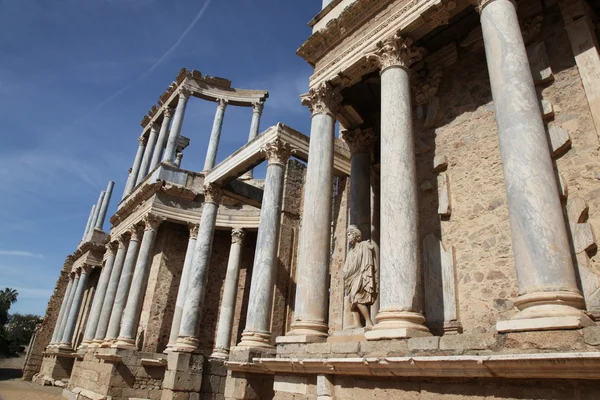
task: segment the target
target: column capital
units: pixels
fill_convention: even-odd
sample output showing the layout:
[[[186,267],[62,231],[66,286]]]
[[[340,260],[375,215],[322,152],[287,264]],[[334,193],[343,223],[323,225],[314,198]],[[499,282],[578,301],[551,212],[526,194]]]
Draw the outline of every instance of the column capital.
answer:
[[[296,151],[290,144],[284,141],[279,138],[277,138],[272,141],[266,144],[261,148],[261,152],[265,154],[269,164],[279,164],[285,166],[292,153]]]
[[[342,98],[338,88],[334,87],[329,81],[310,89],[308,93],[301,95],[301,104],[307,106],[313,115],[321,113],[335,115],[336,113]]]
[[[69,275],[70,280],[73,281],[75,279],[76,275],[77,275],[76,270],[71,270],[68,275]]]
[[[185,87],[181,87],[177,92],[179,99],[184,99],[187,101],[191,95],[192,91]]]
[[[166,107],[163,112],[164,118],[172,118],[174,113],[174,109],[169,107]]]
[[[177,152],[176,155],[176,160],[177,164],[181,164],[180,163],[183,157],[183,153],[181,152]]]
[[[357,129],[349,131],[344,131],[342,137],[344,141],[348,144],[350,151],[352,155],[359,154],[370,154],[372,147],[376,140],[376,136],[373,130],[370,128],[368,129]]]
[[[233,228],[231,233],[232,239],[232,244],[236,244],[243,245],[243,244],[246,234],[245,230],[242,228]]]
[[[159,216],[149,213],[143,217],[144,229],[145,231],[154,230],[152,231],[157,231],[160,225],[165,219],[164,217]]]
[[[109,254],[110,255],[114,256],[116,254],[118,246],[119,246],[118,241],[112,241],[106,244],[106,250]]]
[[[414,47],[412,39],[403,37],[396,33],[394,36],[378,43],[375,51],[366,55],[367,60],[376,62],[379,66],[382,72],[389,67],[400,67],[408,69],[413,64],[421,60],[424,54],[424,49],[419,47]]]
[[[496,0],[470,0],[473,5],[475,6],[478,13],[481,13],[484,7]],[[511,1],[516,7],[516,3],[512,0],[508,0]]]
[[[265,102],[264,100],[261,100],[253,104],[253,113],[262,114]]]
[[[125,249],[129,240],[129,239],[126,234],[122,234],[122,235],[118,237],[117,241],[118,245],[118,249],[119,248]]]
[[[153,122],[149,124],[148,127],[150,130],[151,131],[158,131],[159,127],[159,125],[155,122]]]
[[[197,239],[198,235],[199,228],[199,224],[189,223],[188,224],[190,235],[190,239]]]
[[[81,267],[81,274],[86,273],[84,274],[89,274],[95,266],[88,264],[83,264]]]
[[[145,146],[147,143],[147,138],[143,136],[140,136],[138,139],[138,141],[140,145],[141,146]]]
[[[222,189],[218,186],[212,183],[209,183],[204,185],[204,189],[205,203],[213,203],[218,204],[220,203],[222,199],[223,193]]]
[[[225,99],[224,99],[221,98],[216,100],[218,107],[224,109],[227,107],[228,103],[229,102]]]
[[[131,235],[130,241],[139,241],[141,238],[142,234],[142,230],[140,226],[139,225],[135,225],[128,229],[128,231]]]

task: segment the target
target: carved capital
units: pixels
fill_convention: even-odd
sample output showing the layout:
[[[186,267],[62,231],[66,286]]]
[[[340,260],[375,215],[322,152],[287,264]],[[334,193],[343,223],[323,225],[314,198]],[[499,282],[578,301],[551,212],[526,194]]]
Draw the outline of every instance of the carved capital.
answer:
[[[148,126],[151,132],[152,131],[158,131],[159,127],[157,123],[153,122],[154,123],[149,124],[149,126]]]
[[[157,231],[160,225],[165,219],[164,217],[153,215],[155,214],[147,214],[143,217],[144,227],[145,225],[144,230],[147,231],[151,230],[156,231]]]
[[[228,101],[225,99],[217,99],[216,101],[218,105],[219,108],[225,109],[228,104]]]
[[[178,91],[177,93],[180,99],[184,99],[187,101],[191,95],[191,91],[187,88],[185,87],[181,87]]]
[[[246,235],[246,232],[241,228],[233,228],[231,233],[232,239],[232,244],[237,244],[242,245]]]
[[[480,13],[482,12],[483,8],[491,3],[496,0],[471,0],[471,3],[476,6],[477,12]],[[514,1],[511,0],[513,3],[514,5]]]
[[[218,186],[214,184],[210,183],[204,186],[204,190],[205,202],[210,203],[214,203],[218,204],[221,202],[223,193],[222,189]]]
[[[269,164],[279,164],[285,166],[292,153],[294,153],[296,149],[292,149],[291,145],[284,141],[279,138],[277,138],[272,141],[266,144],[261,148],[261,152],[265,154],[267,158]]]
[[[262,114],[265,102],[263,101],[265,100],[261,100],[253,104],[253,113]]]
[[[119,245],[119,242],[115,241],[113,241],[106,244],[106,251],[107,251],[109,256],[115,256],[117,249]]]
[[[128,236],[126,234],[122,234],[117,240],[118,244],[118,248],[120,248],[125,249],[129,240]]]
[[[81,266],[81,270],[80,273],[83,274],[89,274],[95,266],[88,264],[84,264]]]
[[[141,238],[143,230],[139,227],[141,226],[136,225],[130,228],[129,228],[128,232],[131,234],[130,241],[139,241]]]
[[[197,239],[198,235],[199,228],[199,224],[196,224],[188,223],[189,231],[191,240],[192,239]]]
[[[140,146],[146,146],[147,142],[147,138],[143,136],[140,136],[138,139]]]
[[[442,79],[443,71],[440,66],[420,79],[416,79],[416,81],[412,88],[415,95],[415,101],[417,105],[423,105],[429,102],[437,93]]]
[[[421,60],[424,55],[424,49],[422,48],[414,47],[411,39],[403,37],[396,33],[394,36],[377,44],[377,50],[371,53],[367,54],[367,60],[376,62],[382,72],[389,67],[402,67],[407,69],[413,64]]]
[[[335,115],[341,101],[341,95],[338,88],[336,88],[329,82],[324,82],[318,86],[310,89],[309,92],[301,96],[302,105],[307,106],[313,114],[319,114],[319,113]]]
[[[348,145],[352,155],[359,154],[370,154],[372,147],[376,140],[376,135],[372,129],[356,129],[351,131],[344,131],[342,138]]]
[[[165,108],[163,113],[165,118],[169,118],[169,119],[173,117],[174,112],[173,108],[168,107],[166,108]]]

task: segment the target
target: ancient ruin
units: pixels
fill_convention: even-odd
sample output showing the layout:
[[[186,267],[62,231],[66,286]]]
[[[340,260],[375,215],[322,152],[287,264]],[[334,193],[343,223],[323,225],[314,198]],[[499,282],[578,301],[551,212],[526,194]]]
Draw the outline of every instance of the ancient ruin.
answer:
[[[600,398],[600,276],[595,231],[600,223],[600,100],[600,57],[596,27],[600,2],[576,0],[323,0],[323,8],[310,23],[313,33],[296,52],[314,68],[309,90],[300,101],[312,111],[311,131],[303,134],[281,123],[260,132],[260,118],[269,92],[234,88],[228,80],[184,69],[141,122],[142,134],[124,192],[107,232],[103,226],[114,185],[111,181],[92,209],[81,243],[66,260],[25,368],[25,379],[64,387],[63,395],[70,399],[159,399],[164,400],[233,399],[545,399]],[[186,105],[193,97],[218,104],[203,171],[188,171],[178,167],[189,140],[182,135]],[[247,144],[216,165],[216,157],[226,108],[234,106],[253,108]],[[266,162],[266,178],[254,179],[253,168]]]

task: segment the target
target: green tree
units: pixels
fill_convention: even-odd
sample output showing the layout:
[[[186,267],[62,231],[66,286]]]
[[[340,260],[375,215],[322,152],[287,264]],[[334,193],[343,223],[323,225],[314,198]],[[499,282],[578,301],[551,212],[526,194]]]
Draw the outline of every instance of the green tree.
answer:
[[[21,352],[24,346],[28,345],[38,325],[42,322],[42,318],[36,315],[15,313],[10,315],[8,323],[4,327],[5,335],[7,342],[6,354],[13,355],[18,352]]]
[[[12,304],[13,304],[17,301],[18,293],[15,289],[5,288],[4,290],[0,290],[0,326],[3,326],[8,320],[8,312]]]

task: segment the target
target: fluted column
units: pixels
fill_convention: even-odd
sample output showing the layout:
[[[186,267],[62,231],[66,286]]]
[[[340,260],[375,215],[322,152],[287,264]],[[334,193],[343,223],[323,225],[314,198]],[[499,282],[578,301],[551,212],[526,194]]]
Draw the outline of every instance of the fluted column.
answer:
[[[123,235],[118,238],[117,251],[103,301],[100,315],[94,337],[93,344],[96,346],[100,346],[103,342],[106,336],[111,315],[116,295],[118,288],[123,266],[127,251],[128,238]]]
[[[175,344],[177,340],[181,323],[181,319],[184,305],[186,299],[188,284],[193,258],[194,251],[198,235],[199,225],[197,224],[189,224],[189,229],[190,233],[183,267],[179,285],[175,308],[173,316],[170,334],[169,338],[169,342],[165,351],[166,352],[170,351]]]
[[[116,248],[116,243],[110,243],[106,245],[107,257],[99,279],[91,307],[82,343],[80,347],[84,348],[91,344],[94,338],[100,318],[103,304],[114,263],[117,249]]]
[[[96,229],[103,230],[103,227],[108,209],[110,202],[114,185],[114,181],[109,181],[103,199],[95,226]]]
[[[135,342],[140,315],[148,280],[155,240],[157,235],[158,229],[164,218],[156,216],[148,213],[144,218],[144,232],[133,276],[129,294],[123,316],[119,336],[117,341],[113,347],[135,349]]]
[[[508,206],[519,293],[514,303],[520,311],[511,321],[504,321],[497,324],[498,332],[552,329],[571,329],[594,324],[583,312],[585,304],[578,287],[547,137],[514,3],[509,0],[480,1],[481,22],[496,116]]]
[[[62,337],[61,332],[61,328],[62,320],[64,319],[65,311],[68,306],[69,301],[71,292],[73,285],[73,274],[69,274],[69,281],[66,289],[63,298],[55,326],[52,337],[50,343],[48,347],[52,347],[58,343]]]
[[[85,264],[81,269],[79,279],[75,291],[62,337],[59,347],[62,350],[72,350],[72,341],[78,316],[80,310],[82,298],[87,285],[88,277],[93,267]]]
[[[262,100],[253,104],[253,111],[250,129],[248,139],[248,143],[255,139],[258,135],[260,128],[260,121],[264,106],[264,100]],[[241,176],[240,179],[253,179],[253,170],[250,170]]]
[[[152,123],[149,128],[150,130],[147,143],[142,160],[140,165],[140,169],[136,181],[136,186],[143,181],[149,172],[149,168],[154,151],[156,147],[158,131],[158,126],[156,123]]]
[[[303,207],[303,221],[300,235],[294,320],[291,326],[293,331],[288,332],[287,336],[297,336],[300,342],[308,336],[325,338],[328,333],[327,318],[328,314],[330,245],[333,184],[334,136],[335,114],[341,98],[337,90],[328,83],[324,83],[312,89],[303,98],[303,103],[309,107],[312,113],[308,163],[307,167]]]
[[[381,169],[380,286],[380,308],[376,318],[377,324],[365,335],[368,340],[399,338],[430,335],[422,313],[421,268],[418,224],[419,220],[417,182],[410,85],[410,66],[422,58],[423,50],[412,47],[412,41],[396,35],[378,45],[377,51],[367,57],[376,61],[380,67],[381,83]]]
[[[142,232],[139,226],[135,226],[130,229],[131,236],[120,277],[107,331],[103,346],[112,345],[113,341],[117,338],[120,329],[123,311],[125,307],[129,293],[134,270],[138,254],[139,244],[141,238]]]
[[[198,237],[194,250],[185,303],[183,309],[180,328],[177,341],[173,347],[173,351],[182,352],[193,352],[199,344],[198,335],[198,327],[202,312],[202,305],[206,291],[206,286],[212,250],[212,246],[218,208],[222,197],[222,189],[213,184],[207,184],[204,189],[205,198],[202,211]]]
[[[162,157],[164,148],[165,148],[169,131],[169,127],[171,119],[173,115],[173,109],[166,107],[163,112],[163,118],[160,129],[159,133],[150,163],[149,170],[153,170],[160,162]]]
[[[170,164],[174,163],[176,153],[177,141],[180,136],[185,114],[187,103],[191,93],[188,89],[182,88],[178,92],[179,96],[172,127],[169,133],[166,149],[164,153],[163,161]]]
[[[219,99],[217,108],[209,141],[204,167],[204,171],[210,170],[215,166],[218,149],[222,128],[225,110],[227,105],[227,101],[223,99]]]
[[[99,217],[102,205],[105,195],[105,191],[101,191],[98,199],[96,205],[95,210],[89,232],[88,233],[88,238],[92,238],[91,237],[99,219]]]
[[[133,189],[136,185],[137,179],[145,149],[147,140],[144,136],[140,136],[139,140],[139,145],[129,177],[127,181],[123,197],[124,198],[131,193]]]
[[[238,286],[239,272],[241,263],[243,244],[246,233],[242,228],[234,228],[231,233],[232,237],[226,275],[219,316],[218,328],[213,351],[210,358],[228,359],[230,345],[238,291]]]
[[[93,219],[95,213],[96,205],[93,205],[90,212],[86,226],[82,239],[82,241],[85,241],[87,238],[88,234],[90,230]]]
[[[252,276],[246,324],[239,347],[273,347],[271,335],[271,318],[276,275],[278,263],[277,253],[279,237],[283,191],[286,165],[292,151],[290,145],[276,138],[274,141],[265,145],[261,151],[266,154],[268,162],[263,195]]]

